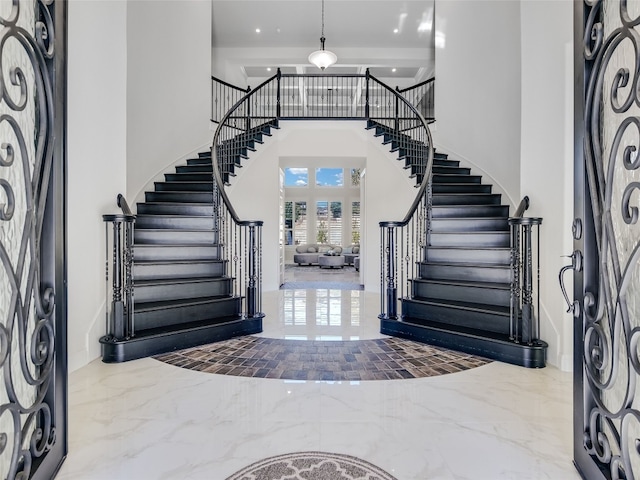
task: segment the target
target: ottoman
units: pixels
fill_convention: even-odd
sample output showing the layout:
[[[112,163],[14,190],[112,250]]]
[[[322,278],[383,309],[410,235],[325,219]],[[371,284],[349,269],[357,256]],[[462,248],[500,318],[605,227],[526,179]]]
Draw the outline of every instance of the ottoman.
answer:
[[[343,268],[345,261],[344,256],[340,255],[318,255],[318,263],[320,268],[327,267],[327,268],[338,267]]]

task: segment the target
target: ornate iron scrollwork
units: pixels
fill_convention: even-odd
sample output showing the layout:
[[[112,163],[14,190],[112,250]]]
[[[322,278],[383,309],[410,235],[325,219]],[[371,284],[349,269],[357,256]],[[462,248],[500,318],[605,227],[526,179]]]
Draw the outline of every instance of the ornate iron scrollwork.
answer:
[[[592,207],[598,256],[598,286],[586,286],[583,308],[585,403],[584,434],[584,447],[594,460],[614,478],[640,478],[640,416],[637,389],[640,366],[638,343],[640,327],[640,232],[637,227],[638,213],[639,168],[638,145],[640,141],[640,93],[638,86],[640,79],[640,12],[630,13],[630,2],[610,0],[585,0],[586,19],[584,42],[584,55],[587,65],[587,86],[585,110],[585,165]]]
[[[56,442],[56,429],[49,394],[54,382],[53,375],[55,344],[54,313],[56,309],[54,287],[51,281],[44,278],[42,265],[47,261],[41,250],[45,228],[47,199],[54,159],[54,111],[52,87],[55,34],[52,12],[55,0],[21,1],[13,0],[7,15],[0,18],[0,136],[2,140],[0,158],[0,368],[4,388],[0,389],[0,478],[30,478],[37,458],[49,451]]]

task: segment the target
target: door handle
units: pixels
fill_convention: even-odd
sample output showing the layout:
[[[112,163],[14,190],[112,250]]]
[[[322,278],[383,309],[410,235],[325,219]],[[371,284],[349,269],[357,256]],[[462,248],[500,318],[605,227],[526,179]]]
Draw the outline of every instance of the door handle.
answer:
[[[564,282],[564,273],[569,270],[580,271],[582,270],[583,262],[583,258],[582,254],[579,250],[575,250],[571,255],[567,256],[572,260],[570,265],[566,265],[562,267],[559,273],[559,282],[563,295],[568,307],[567,313],[573,312],[574,317],[580,317],[580,303],[576,300],[572,304],[568,296]]]

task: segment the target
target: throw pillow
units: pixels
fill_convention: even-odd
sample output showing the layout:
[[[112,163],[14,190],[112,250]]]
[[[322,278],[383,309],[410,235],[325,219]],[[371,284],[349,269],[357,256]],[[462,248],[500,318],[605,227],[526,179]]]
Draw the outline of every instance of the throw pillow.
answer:
[[[353,252],[354,254],[358,254],[359,252],[359,247],[357,246],[355,247],[353,247]]]
[[[346,247],[344,248],[342,253],[346,254],[350,254],[352,253],[353,247]]]
[[[306,245],[297,245],[295,249],[296,253],[302,254],[303,253],[307,253],[308,249],[308,246]]]
[[[316,253],[317,251],[318,250],[314,247],[308,247],[307,252],[310,253]]]

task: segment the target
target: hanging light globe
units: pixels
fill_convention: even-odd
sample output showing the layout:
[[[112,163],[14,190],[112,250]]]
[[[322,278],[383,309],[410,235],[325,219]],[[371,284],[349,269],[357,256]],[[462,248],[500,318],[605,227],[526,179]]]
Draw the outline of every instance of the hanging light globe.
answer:
[[[321,48],[311,53],[308,58],[309,62],[322,70],[324,70],[337,62],[337,55],[331,51],[325,50],[324,22],[324,0],[322,0],[322,25],[320,43],[321,41]]]

